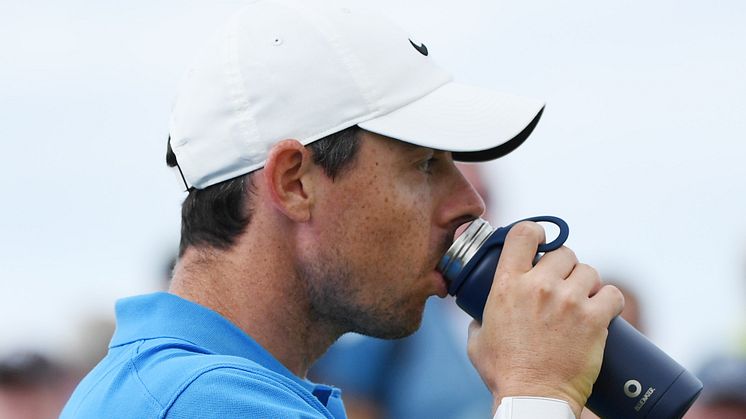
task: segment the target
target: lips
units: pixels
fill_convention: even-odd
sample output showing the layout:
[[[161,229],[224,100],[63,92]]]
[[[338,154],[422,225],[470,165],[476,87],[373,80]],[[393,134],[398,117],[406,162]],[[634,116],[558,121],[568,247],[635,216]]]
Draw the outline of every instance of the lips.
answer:
[[[436,265],[433,269],[433,274],[437,277],[439,284],[439,289],[437,295],[442,298],[448,295],[448,290],[450,286],[450,281],[438,270]]]
[[[438,247],[438,250],[436,254],[437,258],[433,264],[433,271],[439,280],[439,289],[437,295],[442,298],[446,297],[448,294],[448,290],[450,286],[450,281],[444,277],[437,267],[442,257],[448,250],[454,241],[455,231],[451,231],[443,236]]]
[[[448,280],[439,272],[436,271],[442,285],[442,289],[440,291],[437,295],[442,298],[446,297],[448,294],[448,290],[450,285]]]

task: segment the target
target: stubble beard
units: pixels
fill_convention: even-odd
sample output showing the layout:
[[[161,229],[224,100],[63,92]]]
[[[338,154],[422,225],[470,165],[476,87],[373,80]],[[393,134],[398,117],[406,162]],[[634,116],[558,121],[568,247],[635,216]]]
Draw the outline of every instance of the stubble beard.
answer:
[[[420,326],[424,309],[424,301],[420,304],[414,304],[410,301],[397,302],[403,298],[386,285],[387,281],[383,280],[376,286],[369,284],[363,289],[359,285],[361,280],[355,276],[349,264],[345,263],[338,255],[331,255],[318,252],[312,260],[295,267],[301,282],[305,287],[311,318],[315,321],[324,323],[338,335],[351,332],[383,339],[395,339],[408,336],[415,332]],[[370,295],[370,289],[376,289],[375,295]],[[365,289],[369,290],[366,296]]]

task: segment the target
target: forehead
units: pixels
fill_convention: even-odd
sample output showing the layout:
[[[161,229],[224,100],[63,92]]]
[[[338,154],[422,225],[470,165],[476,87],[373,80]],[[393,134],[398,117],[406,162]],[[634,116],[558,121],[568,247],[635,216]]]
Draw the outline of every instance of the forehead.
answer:
[[[433,149],[402,141],[394,138],[382,135],[365,130],[361,130],[360,138],[363,144],[377,148],[387,149],[397,155],[411,155],[426,152]]]

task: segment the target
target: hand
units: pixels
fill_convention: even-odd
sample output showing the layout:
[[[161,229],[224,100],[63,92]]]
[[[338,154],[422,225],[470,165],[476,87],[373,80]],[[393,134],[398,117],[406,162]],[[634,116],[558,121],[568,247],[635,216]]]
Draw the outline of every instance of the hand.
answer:
[[[549,397],[567,401],[577,417],[585,404],[600,370],[609,322],[623,310],[624,298],[618,289],[610,285],[602,286],[598,273],[590,266],[579,263],[574,253],[566,246],[546,254],[533,266],[533,261],[539,244],[545,241],[544,229],[536,223],[522,222],[511,228],[504,245],[484,311],[482,325],[475,321],[470,325],[468,347],[469,357],[495,398],[496,406],[504,396],[534,396]]]

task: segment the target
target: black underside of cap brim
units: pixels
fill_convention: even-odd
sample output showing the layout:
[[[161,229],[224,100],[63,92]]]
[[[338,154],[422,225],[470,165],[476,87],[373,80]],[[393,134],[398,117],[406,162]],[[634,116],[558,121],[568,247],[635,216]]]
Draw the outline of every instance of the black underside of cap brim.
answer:
[[[470,152],[452,152],[454,160],[465,162],[480,162],[492,160],[505,156],[519,147],[531,134],[538,123],[543,113],[544,109],[542,108],[535,117],[520,133],[510,140],[494,148],[480,151]]]

